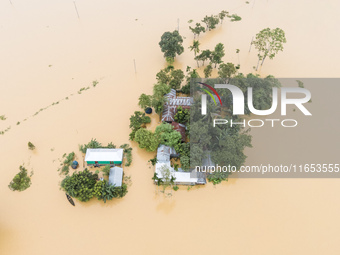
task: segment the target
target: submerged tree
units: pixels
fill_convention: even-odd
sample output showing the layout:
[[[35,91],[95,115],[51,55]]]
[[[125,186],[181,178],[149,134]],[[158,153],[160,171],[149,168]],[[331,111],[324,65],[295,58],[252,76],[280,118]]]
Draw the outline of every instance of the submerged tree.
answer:
[[[257,65],[256,70],[258,70],[258,68],[260,60],[262,60],[261,65],[262,66],[267,56],[271,59],[273,59],[279,51],[283,51],[283,44],[287,42],[286,41],[285,33],[282,29],[278,28],[273,29],[268,28],[261,30],[257,35],[256,33],[256,38],[252,43],[258,51],[258,61]]]
[[[202,61],[202,65],[204,66],[204,62],[207,60],[210,60],[211,62],[212,56],[212,52],[209,50],[203,50],[200,54],[195,57],[195,60],[200,61]]]
[[[12,191],[23,191],[30,187],[31,183],[31,177],[33,174],[33,172],[32,171],[30,176],[29,176],[26,168],[22,166],[19,167],[20,171],[18,174],[15,175],[15,176],[8,186]]]
[[[215,47],[215,49],[212,53],[211,62],[215,64],[215,68],[217,65],[218,64],[222,63],[222,59],[225,55],[224,46],[222,43],[218,43]]]
[[[212,73],[212,69],[213,69],[211,64],[207,65],[204,69],[204,72],[205,78],[209,78],[210,77]]]
[[[198,40],[194,40],[192,45],[190,46],[189,47],[190,51],[194,51],[194,52],[195,58],[196,56],[199,52],[200,51],[199,46],[200,44]]]
[[[229,12],[228,12],[224,10],[222,10],[218,15],[221,22],[221,24],[222,24],[225,17],[228,16]]]
[[[29,150],[34,150],[35,149],[35,145],[31,142],[28,142],[28,146]]]
[[[231,20],[231,22],[240,21],[242,18],[239,16],[235,14],[233,14],[227,17],[231,18],[230,22]]]
[[[230,63],[224,64],[226,63],[224,63],[220,65],[218,71],[219,77],[223,79],[225,83],[227,83],[231,77],[235,74],[237,70],[234,64]]]
[[[194,28],[190,26],[189,25],[189,29],[193,32],[194,36],[195,39],[197,34],[198,39],[199,38],[200,33],[204,32],[203,33],[206,31],[204,27],[199,23],[196,23],[196,26]]]
[[[170,58],[174,59],[177,55],[179,55],[183,53],[184,49],[182,45],[183,41],[182,37],[176,29],[175,31],[171,32],[166,32],[161,36],[161,40],[159,43],[160,46],[165,58]]]
[[[216,26],[219,22],[219,16],[214,15],[208,16],[207,15],[203,18],[202,22],[206,24],[206,26],[209,31],[216,28]]]

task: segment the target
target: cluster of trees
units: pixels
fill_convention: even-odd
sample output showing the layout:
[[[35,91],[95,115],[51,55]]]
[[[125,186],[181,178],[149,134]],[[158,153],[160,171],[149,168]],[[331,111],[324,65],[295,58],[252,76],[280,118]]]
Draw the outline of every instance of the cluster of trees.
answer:
[[[207,61],[209,61],[209,63],[204,70],[204,73],[206,77],[207,78],[211,76],[212,68],[216,68],[218,64],[220,66],[223,62],[222,58],[225,56],[225,51],[224,46],[222,43],[218,43],[215,47],[213,51],[209,50],[210,49],[200,51],[199,47],[198,49],[199,44],[195,43],[198,41],[194,41],[192,46],[189,46],[196,52],[195,55],[195,60],[197,61],[197,65],[199,68],[199,62],[202,62],[203,67],[205,63]]]
[[[194,36],[194,38],[199,38],[199,35],[207,31],[211,31],[211,30],[216,28],[219,23],[222,24],[225,18],[229,18],[231,22],[240,21],[241,17],[235,14],[229,14],[229,12],[223,10],[217,15],[211,15],[209,16],[207,15],[200,21],[206,25],[206,27],[204,27],[199,23],[195,23],[194,27],[189,26],[189,29],[193,32]]]
[[[144,128],[147,126],[145,125],[151,122],[151,120],[149,116],[145,116],[145,113],[139,111],[135,111],[133,116],[132,114],[130,118],[130,123],[129,127],[133,130],[132,131],[129,135],[129,139],[133,141],[135,136],[135,134],[139,129]],[[141,99],[142,95],[140,98]],[[142,100],[144,100],[143,98]]]
[[[33,174],[33,170],[29,176],[27,170],[24,166],[20,166],[19,168],[20,170],[18,174],[16,174],[8,186],[12,191],[23,191],[30,187],[31,185],[31,178]]]
[[[106,180],[98,181],[98,174],[89,171],[86,169],[83,171],[75,172],[70,176],[66,176],[61,183],[61,187],[66,193],[82,202],[86,202],[95,197],[106,202],[106,200],[110,200],[113,198],[120,198],[126,195],[127,191],[127,185],[123,183],[121,187],[115,187],[114,185],[110,185]]]
[[[261,66],[262,66],[266,58],[269,57],[269,59],[273,59],[279,51],[283,51],[283,44],[287,42],[286,41],[285,33],[281,28],[269,29],[271,28],[266,28],[257,33],[256,35],[256,39],[252,41],[252,43],[258,51],[258,61],[256,69],[258,71],[259,63],[262,59]]]
[[[181,143],[181,134],[173,129],[173,126],[167,123],[162,123],[161,125],[157,126],[155,132],[153,132],[147,129],[143,128],[139,129],[136,133],[134,139],[139,145],[140,148],[145,149],[148,151],[156,151],[160,143],[161,144],[165,144],[165,145],[173,147],[179,143]]]
[[[139,100],[138,104],[140,107],[144,109],[148,107],[152,107],[154,108],[156,113],[160,116],[163,111],[165,100],[164,95],[170,92],[170,86],[164,83],[160,82],[159,82],[153,86],[153,95],[147,95],[143,93],[139,98]]]
[[[192,79],[200,78],[200,77],[196,69],[191,69],[191,67],[187,66],[186,70],[187,74],[185,78],[185,83],[187,83],[183,86],[182,87],[180,91],[181,92],[184,94],[190,94],[190,84]]]
[[[199,97],[194,97],[194,103],[191,108],[190,115],[190,141],[191,145],[190,152],[190,166],[202,166],[202,155],[209,155],[214,163],[220,165],[231,165],[239,169],[246,159],[244,152],[245,147],[252,147],[251,142],[251,137],[248,132],[250,131],[245,129],[240,125],[218,125],[213,128],[212,121],[216,118],[221,118],[223,112],[223,119],[231,119],[235,122],[242,122],[242,119],[232,114],[233,106],[232,96],[230,91],[225,89],[216,89],[220,96],[223,104],[223,108],[219,105],[216,106],[213,102],[207,101],[207,115],[202,115],[200,111],[201,103]],[[271,108],[272,99],[272,88],[281,86],[279,81],[271,76],[262,79],[252,74],[245,76],[240,74],[233,78],[230,78],[229,82],[234,85],[239,87],[245,94],[247,101],[247,87],[253,87],[254,107],[262,110]],[[208,180],[216,184],[228,178],[230,172],[216,172],[208,175]],[[210,85],[222,83],[224,80],[220,78],[206,80],[205,83]],[[249,110],[246,106],[245,110],[246,114],[250,114]]]
[[[180,89],[181,85],[182,82],[185,77],[184,73],[182,70],[178,69],[174,69],[174,66],[170,65],[165,68],[161,70],[156,74],[156,78],[158,81],[160,83],[168,85],[169,87],[176,90]]]

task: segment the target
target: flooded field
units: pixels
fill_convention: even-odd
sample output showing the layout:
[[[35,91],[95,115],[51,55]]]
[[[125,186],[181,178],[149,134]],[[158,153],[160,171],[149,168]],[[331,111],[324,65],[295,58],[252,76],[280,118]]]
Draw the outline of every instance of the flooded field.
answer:
[[[225,62],[239,63],[236,49],[240,49],[241,72],[250,73],[257,62],[256,49],[249,50],[251,38],[262,29],[280,27],[286,32],[287,42],[284,50],[273,60],[266,60],[261,70],[260,75],[272,74],[278,77],[340,77],[338,67],[340,36],[337,32],[340,21],[338,1],[291,1],[252,0],[248,3],[239,0],[206,2],[188,1],[75,1],[79,18],[73,1],[10,1],[0,2],[0,116],[5,115],[7,120],[0,120],[0,131],[11,127],[0,139],[1,176],[0,181],[0,254],[20,255],[55,254],[258,254],[321,254],[340,254],[338,239],[340,204],[340,179],[232,179],[220,185],[211,185],[190,188],[182,187],[170,197],[165,197],[152,183],[153,169],[147,162],[155,154],[146,152],[128,140],[130,115],[138,109],[137,100],[141,93],[151,93],[156,73],[166,65],[158,44],[162,32],[176,30],[179,21],[179,32],[185,37],[184,44],[185,52],[176,59],[175,66],[184,70],[187,65],[197,66],[188,48],[194,38],[188,27],[188,20],[200,21],[204,16],[227,10],[242,17],[240,22],[225,22],[215,30],[200,36],[201,49],[213,48],[219,41],[225,44],[226,51]],[[340,123],[337,100],[340,91],[339,87],[327,88],[313,84],[309,88],[314,102],[308,107],[314,115],[295,129],[252,129],[253,148],[246,151],[248,157],[246,165],[266,163],[337,163],[340,143],[338,128]],[[92,137],[105,144],[112,142],[118,145],[130,143],[133,148],[133,164],[123,170],[133,181],[125,198],[103,203],[94,199],[87,203],[76,202],[76,206],[72,207],[58,186],[62,178],[57,171],[62,154],[75,151],[80,162],[82,158],[77,145],[87,143]],[[34,172],[31,187],[22,193],[10,191],[7,186],[22,164]],[[151,128],[158,125],[159,117],[153,114]],[[37,147],[32,152],[26,147],[29,140]],[[294,118],[303,119],[299,111],[292,113]],[[99,81],[96,87],[92,86],[93,81]],[[89,89],[78,93],[84,87]]]

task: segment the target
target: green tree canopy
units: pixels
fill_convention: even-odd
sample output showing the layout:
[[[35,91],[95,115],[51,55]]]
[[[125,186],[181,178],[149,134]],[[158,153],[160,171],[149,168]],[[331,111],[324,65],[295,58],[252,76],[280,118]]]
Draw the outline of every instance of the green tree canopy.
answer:
[[[213,69],[211,64],[207,65],[204,69],[204,72],[205,78],[209,78],[211,76],[212,72]]]
[[[179,55],[183,53],[184,49],[182,45],[183,41],[182,37],[176,29],[175,31],[171,32],[166,32],[161,36],[161,40],[159,43],[160,46],[165,58],[170,58],[174,59],[177,55]]]
[[[190,26],[189,25],[189,29],[193,32],[194,36],[195,39],[197,34],[198,39],[199,38],[200,33],[204,32],[203,33],[206,31],[204,27],[199,23],[196,23],[196,26],[194,28]]]
[[[162,124],[156,127],[155,134],[159,139],[160,143],[168,146],[173,147],[177,144],[181,142],[182,137],[180,133],[178,131],[174,130],[172,125],[168,123],[162,123]]]
[[[222,59],[225,55],[224,45],[222,43],[218,43],[215,47],[214,51],[212,53],[211,62],[215,64],[215,66],[216,68],[216,65],[222,63]]]
[[[69,195],[83,202],[89,201],[94,195],[94,187],[98,178],[98,175],[91,172],[86,169],[83,171],[75,172],[70,176],[66,176],[61,183],[61,185],[62,189],[66,191]]]
[[[13,179],[8,186],[12,191],[23,191],[30,187],[31,183],[31,176],[33,175],[33,171],[29,177],[27,170],[24,166],[21,166],[19,167],[20,171],[19,173],[15,175]]]
[[[228,12],[224,10],[222,10],[218,15],[221,22],[221,24],[222,24],[225,17],[228,16],[229,12]]]
[[[206,24],[206,26],[209,31],[216,28],[216,26],[219,22],[219,16],[215,15],[207,16],[207,15],[203,18],[202,22]]]
[[[262,60],[261,66],[262,66],[266,57],[273,59],[279,51],[283,51],[283,44],[287,42],[286,41],[285,32],[280,28],[271,29],[269,28],[265,28],[258,33],[256,34],[256,38],[252,43],[258,51],[258,63],[256,69],[257,70],[259,65],[259,61]]]
[[[143,107],[143,109],[151,106],[151,96],[149,95],[147,95],[143,93],[139,98],[138,106],[139,105],[142,109]]]
[[[235,65],[231,63],[223,63],[222,65],[221,63],[218,69],[218,73],[220,78],[221,78],[227,83],[228,81],[236,72],[237,71]]]
[[[193,42],[191,46],[189,46],[190,51],[194,51],[194,54],[195,56],[199,53],[200,49],[199,51],[199,46],[200,44],[198,40],[193,40]]]
[[[142,128],[136,131],[134,140],[138,143],[140,148],[145,149],[148,151],[154,151],[157,149],[160,142],[160,139],[151,131],[144,128]]]

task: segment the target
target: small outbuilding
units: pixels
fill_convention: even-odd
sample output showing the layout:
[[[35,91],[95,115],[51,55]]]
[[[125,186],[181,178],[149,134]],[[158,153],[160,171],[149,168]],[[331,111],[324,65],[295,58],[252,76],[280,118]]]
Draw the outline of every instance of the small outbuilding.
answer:
[[[96,164],[101,165],[113,165],[113,164],[117,165],[121,165],[123,160],[123,149],[119,148],[120,149],[102,148],[98,148],[94,149],[88,148],[86,151],[85,160],[88,165],[92,165]]]
[[[114,185],[116,187],[120,187],[122,186],[123,176],[123,168],[122,168],[115,166],[110,169],[109,178],[109,183],[110,185]]]

